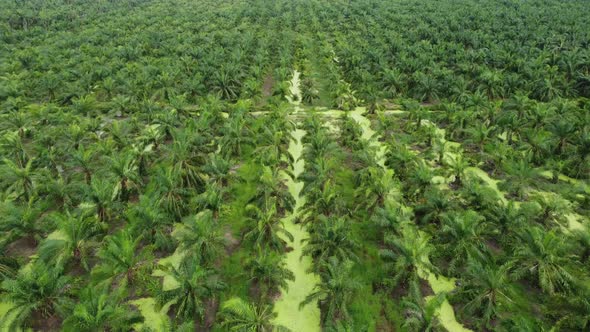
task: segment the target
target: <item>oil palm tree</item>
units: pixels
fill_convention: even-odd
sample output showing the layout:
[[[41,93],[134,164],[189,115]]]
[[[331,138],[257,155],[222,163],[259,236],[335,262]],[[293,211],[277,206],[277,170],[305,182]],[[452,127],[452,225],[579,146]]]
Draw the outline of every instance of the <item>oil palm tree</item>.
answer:
[[[118,207],[116,200],[119,188],[117,183],[113,179],[105,178],[93,177],[90,184],[86,189],[86,195],[94,205],[96,209],[96,214],[101,222],[109,222],[111,219],[113,211]]]
[[[339,149],[338,145],[330,135],[326,129],[322,128],[322,129],[316,132],[309,132],[303,139],[303,143],[305,144],[303,152],[303,159],[310,161],[321,159],[325,159],[336,156]]]
[[[550,134],[548,131],[536,129],[528,129],[524,131],[524,133],[526,150],[525,151],[531,155],[531,161],[538,165],[543,163],[545,159],[549,154],[551,143],[551,139]]]
[[[190,202],[190,205],[195,207],[199,210],[207,209],[212,211],[215,219],[218,219],[225,200],[227,189],[226,189],[216,182],[205,182],[205,191],[193,197]]]
[[[178,282],[178,287],[172,289],[162,290],[158,300],[161,305],[173,301],[176,312],[177,318],[188,320],[197,319],[201,322],[205,315],[205,302],[213,299],[218,296],[218,292],[226,287],[214,271],[203,267],[198,264],[196,259],[187,258],[182,261],[177,268],[171,265],[164,266],[164,270]]]
[[[385,68],[385,69],[382,75],[381,81],[381,85],[383,89],[388,95],[389,98],[397,97],[400,93],[406,90],[404,79],[404,75],[400,71],[393,68]]]
[[[34,197],[31,197],[26,204],[19,204],[12,202],[0,202],[0,232],[2,232],[0,245],[10,243],[20,238],[27,237],[36,243],[40,240],[41,236],[47,229],[48,224],[44,215],[48,207],[48,203],[43,201],[38,200]]]
[[[427,189],[424,195],[424,200],[418,203],[415,208],[416,217],[421,224],[427,224],[429,223],[440,224],[450,210],[451,212],[455,204],[452,198],[436,187],[432,187]]]
[[[523,227],[529,218],[527,214],[521,209],[517,205],[514,201],[509,201],[508,203],[504,204],[498,202],[488,205],[488,208],[483,210],[482,213],[498,231],[501,234],[505,234],[509,236],[500,238],[501,242],[508,243],[507,241],[512,239],[511,236],[513,235]]]
[[[304,185],[301,191],[301,195],[307,195],[309,201],[314,201],[325,186],[327,182],[332,180],[336,171],[337,165],[337,160],[333,158],[319,158],[314,160],[305,159],[307,161],[304,172],[299,175],[298,179],[303,181]]]
[[[408,331],[415,332],[431,332],[444,331],[440,320],[437,314],[437,312],[446,297],[446,293],[441,293],[430,299],[426,300],[421,296],[411,296],[401,301],[401,303],[405,317],[404,318],[404,322],[402,326]]]
[[[228,68],[222,68],[221,70],[215,71],[213,78],[213,90],[218,92],[223,99],[230,100],[234,100],[238,98],[241,84],[237,76]]]
[[[395,141],[390,141],[388,144],[388,148],[385,157],[385,165],[391,169],[395,169],[395,176],[401,180],[405,180],[410,174],[409,170],[413,169],[411,168],[412,164],[417,160],[416,154],[412,151],[404,144],[399,143]]]
[[[417,197],[421,194],[431,185],[432,179],[434,175],[433,172],[424,160],[420,160],[413,163],[412,168],[407,180],[404,184],[406,187],[405,193],[406,191],[410,197]]]
[[[309,238],[302,240],[307,243],[303,249],[303,255],[311,256],[314,260],[316,270],[324,266],[323,263],[327,261],[332,257],[336,257],[339,261],[354,260],[359,259],[355,252],[360,247],[358,242],[353,238],[353,234],[350,228],[350,221],[344,218],[319,216],[320,222],[312,228],[313,231]]]
[[[506,133],[506,141],[508,145],[512,145],[514,141],[515,135],[519,130],[522,126],[522,121],[519,119],[517,114],[511,111],[504,110],[499,116],[496,120],[496,126]]]
[[[85,270],[89,270],[88,257],[93,249],[98,247],[101,236],[106,230],[107,225],[99,222],[95,216],[87,211],[80,211],[73,214],[68,210],[64,213],[57,213],[53,214],[52,219],[57,226],[57,230],[54,236],[50,236],[43,242],[39,248],[39,257],[48,262],[56,263],[54,265],[65,267],[71,260],[76,265],[80,264]]]
[[[303,209],[298,212],[299,220],[301,223],[305,224],[309,223],[314,224],[319,221],[320,215],[329,216],[333,214],[338,215],[344,211],[343,203],[341,195],[332,180],[327,180],[321,189],[315,189],[309,193],[307,197],[313,197],[313,199],[306,200]]]
[[[508,180],[503,185],[510,187],[513,192],[520,198],[523,198],[528,186],[532,184],[534,180],[537,176],[538,172],[535,168],[533,168],[529,160],[525,157],[521,157],[520,159],[507,161],[504,165],[504,169],[508,174]]]
[[[461,185],[466,171],[469,166],[469,162],[463,157],[463,154],[456,154],[451,156],[448,160],[449,168],[450,166],[451,171],[455,178],[454,183],[458,185]]]
[[[208,210],[204,210],[193,216],[184,217],[182,224],[180,224],[174,234],[178,241],[180,248],[194,254],[194,258],[201,266],[208,266],[214,262],[222,252],[226,243],[225,239],[221,233],[218,224],[214,221],[212,211]]]
[[[565,221],[563,216],[569,213],[572,208],[572,203],[556,193],[550,192],[534,192],[530,194],[531,201],[535,202],[539,205],[540,209],[537,220],[541,223],[550,226],[555,222],[559,223]]]
[[[538,227],[530,227],[523,230],[519,235],[520,243],[515,244],[513,257],[509,261],[510,270],[513,276],[518,279],[528,278],[530,280],[536,282],[543,291],[551,295],[571,290],[576,282],[576,278],[571,271],[570,265],[573,260],[573,256],[567,243],[564,243],[561,236],[554,231],[547,231]]]
[[[427,115],[426,109],[420,105],[417,101],[411,100],[407,100],[402,103],[403,109],[409,113],[409,120],[414,122],[416,130],[421,127],[422,123],[424,119]]]
[[[436,161],[439,166],[443,166],[446,160],[444,156],[448,155],[450,145],[448,141],[443,138],[445,137],[437,137],[436,130],[435,126],[428,126],[426,130],[430,138],[428,142],[433,141],[433,143],[428,143],[430,150],[436,157]]]
[[[219,143],[222,147],[222,151],[228,156],[234,157],[241,156],[244,148],[252,143],[252,137],[249,132],[249,126],[243,114],[232,114],[232,115],[226,122],[222,129],[222,137]]]
[[[469,258],[477,259],[481,260],[487,257],[489,253],[486,245],[486,241],[492,234],[491,230],[484,217],[471,210],[456,212],[450,214],[444,218],[444,223],[441,230],[440,238],[443,243],[444,252],[445,256],[449,257],[448,264],[448,269],[451,273],[456,274],[460,271],[461,267],[465,265]]]
[[[4,253],[0,255],[0,286],[4,279],[12,278],[16,275],[19,265],[17,260],[11,257],[8,254]]]
[[[176,220],[180,220],[186,213],[188,208],[187,203],[187,199],[189,196],[189,190],[182,185],[182,177],[180,173],[178,173],[174,167],[160,166],[156,170],[147,189],[149,193],[157,197],[159,206]]]
[[[324,262],[320,270],[321,282],[315,286],[313,291],[300,303],[299,307],[301,308],[312,303],[319,301],[322,315],[322,322],[325,323],[329,321],[340,320],[350,320],[350,314],[348,308],[356,292],[360,289],[361,285],[359,281],[351,275],[351,271],[353,264],[351,261],[339,261],[336,257],[332,257]]]
[[[429,255],[433,248],[429,242],[429,238],[423,233],[404,228],[400,237],[393,234],[388,234],[385,238],[385,243],[387,247],[379,252],[380,257],[386,262],[384,268],[388,271],[388,275],[382,283],[391,288],[395,288],[401,285],[408,285],[411,293],[419,294],[419,272],[421,269],[432,270],[436,270],[429,260]]]
[[[370,166],[363,170],[363,176],[360,180],[355,191],[355,196],[360,203],[359,206],[370,211],[379,206],[383,206],[386,199],[399,189],[392,170]]]
[[[383,235],[390,233],[396,233],[400,231],[404,224],[410,222],[413,215],[408,207],[398,204],[391,202],[386,202],[383,208],[378,208],[372,216],[370,220],[379,226],[379,227],[383,229]]]
[[[554,300],[557,300],[553,307],[555,311],[559,314],[559,318],[554,326],[555,331],[567,331],[569,330],[582,331],[586,329],[590,326],[590,295],[586,289],[574,294],[569,294],[555,297]]]
[[[576,128],[572,120],[568,119],[560,118],[550,123],[548,127],[551,133],[553,134],[555,143],[554,144],[554,152],[558,155],[563,155],[564,150],[572,139],[574,135]]]
[[[301,98],[304,103],[310,105],[314,103],[318,98],[319,100],[319,92],[316,87],[317,85],[315,81],[309,77],[305,77],[302,82],[301,87],[301,94],[302,94]]]
[[[293,238],[292,234],[284,228],[284,222],[279,217],[277,213],[277,208],[273,201],[275,199],[270,199],[270,202],[266,203],[267,210],[261,209],[254,205],[249,205],[245,208],[249,216],[249,220],[246,232],[244,235],[244,239],[248,240],[257,245],[270,247],[279,250],[283,250],[286,242],[281,236],[281,235],[292,242]]]
[[[276,204],[277,209],[281,210],[293,210],[294,206],[295,200],[288,191],[285,182],[285,175],[281,173],[282,171],[277,168],[273,169],[267,166],[263,166],[260,173],[258,184],[256,191],[252,198],[250,199],[249,204],[254,204],[260,208],[267,209],[270,207],[264,205],[268,203]],[[287,171],[286,175],[292,177],[294,176]]]
[[[498,267],[492,262],[483,262],[476,260],[470,260],[467,266],[466,273],[462,279],[456,294],[457,297],[462,299],[465,303],[461,309],[462,314],[468,317],[477,317],[481,319],[478,323],[478,329],[493,329],[495,324],[496,320],[504,314],[509,312],[510,308],[513,303],[515,294],[514,288],[510,281],[508,272],[505,266]]]
[[[140,195],[137,203],[129,204],[127,209],[125,211],[125,215],[129,223],[129,229],[137,236],[142,236],[144,240],[150,243],[155,242],[158,237],[168,233],[169,229],[173,223],[174,220],[168,215],[163,210],[158,203],[158,197],[152,194],[147,194],[143,195]]]
[[[231,171],[232,165],[229,159],[220,154],[210,153],[205,163],[202,167],[202,171],[210,177],[212,181],[216,182],[222,186],[227,186],[231,177]]]
[[[84,177],[86,184],[90,185],[93,173],[94,173],[94,166],[93,166],[96,157],[96,153],[91,147],[87,147],[81,144],[72,154],[72,162],[73,166],[78,167],[84,175]]]
[[[470,144],[473,144],[480,153],[483,152],[485,144],[486,144],[494,132],[495,130],[495,126],[490,126],[482,122],[478,122],[472,127],[467,128],[465,131],[467,134],[467,139],[464,141]]]
[[[221,307],[221,326],[229,331],[236,332],[289,332],[290,330],[283,326],[272,323],[277,315],[269,305],[256,306],[245,301],[240,298],[234,297],[224,302]]]
[[[169,158],[175,173],[178,173],[181,187],[189,189],[198,189],[203,182],[202,175],[199,171],[199,159],[203,156],[199,156],[194,150],[196,146],[202,146],[204,142],[197,142],[196,134],[186,129],[178,129],[173,132],[173,143],[167,147],[169,148]]]
[[[0,175],[2,187],[9,191],[14,192],[20,200],[21,196],[24,201],[28,201],[31,196],[32,196],[35,189],[37,174],[33,166],[34,157],[29,159],[24,166],[20,166],[11,160],[4,157],[2,166],[0,166]]]
[[[37,325],[41,325],[39,319],[45,320],[56,315],[64,304],[70,290],[71,278],[63,274],[59,267],[52,267],[47,265],[42,262],[37,262],[32,265],[31,270],[22,270],[13,278],[7,279],[2,282],[3,297],[14,305],[4,314],[14,318],[7,326],[8,330],[16,330],[19,328],[25,328]]]
[[[340,144],[346,147],[353,149],[358,146],[358,145],[361,140],[362,134],[362,129],[358,123],[351,117],[346,113],[342,118],[342,123],[340,126]]]
[[[272,124],[264,123],[257,136],[256,148],[254,151],[256,160],[266,165],[275,165],[282,161],[284,157],[291,162],[291,155],[288,150],[289,143],[292,139],[291,134],[276,124]]]
[[[105,237],[103,247],[99,249],[97,255],[101,260],[99,264],[93,268],[92,273],[94,279],[99,282],[106,281],[110,283],[116,282],[133,283],[137,277],[137,273],[141,267],[149,263],[152,259],[151,247],[144,247],[140,249],[139,244],[143,238],[133,236],[131,232],[127,230],[120,230],[114,234]]]
[[[276,293],[280,289],[288,290],[288,285],[287,281],[294,281],[295,279],[293,272],[286,268],[286,263],[281,255],[273,251],[259,249],[257,255],[248,261],[246,267],[249,271],[250,280],[256,284],[260,290],[260,300],[265,299],[267,295]]]
[[[79,293],[79,301],[67,310],[71,313],[63,322],[63,331],[70,332],[88,332],[100,330],[119,331],[129,330],[133,328],[133,325],[144,321],[143,316],[136,310],[124,302],[127,292],[125,287],[116,288],[113,293],[109,292],[108,286],[88,286]]]

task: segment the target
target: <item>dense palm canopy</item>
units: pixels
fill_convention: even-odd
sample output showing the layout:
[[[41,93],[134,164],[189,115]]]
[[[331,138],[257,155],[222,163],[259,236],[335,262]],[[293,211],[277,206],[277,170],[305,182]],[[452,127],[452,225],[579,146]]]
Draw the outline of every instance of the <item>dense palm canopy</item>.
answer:
[[[109,1],[69,0],[3,1],[0,15],[0,330],[93,331],[97,330],[218,331],[320,331],[433,331],[458,329],[508,331],[581,331],[589,329],[590,178],[590,8],[585,0],[477,1],[360,0],[356,1],[289,0],[131,0]]]

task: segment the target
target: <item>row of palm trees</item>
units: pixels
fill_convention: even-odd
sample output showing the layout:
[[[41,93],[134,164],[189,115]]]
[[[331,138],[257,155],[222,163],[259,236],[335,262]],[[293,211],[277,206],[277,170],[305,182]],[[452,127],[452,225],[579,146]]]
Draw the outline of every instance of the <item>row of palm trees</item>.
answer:
[[[587,229],[573,231],[563,230],[568,224],[564,215],[573,213],[573,205],[556,193],[531,192],[528,181],[519,182],[515,174],[507,179],[516,183],[511,184],[527,196],[519,196],[523,202],[506,201],[504,197],[467,171],[465,167],[473,162],[460,152],[449,155],[447,146],[441,159],[437,146],[449,144],[438,137],[432,140],[432,133],[427,129],[416,136],[414,120],[395,118],[389,122],[391,131],[405,131],[415,135],[388,134],[386,142],[390,145],[386,163],[396,171],[395,177],[402,183],[402,193],[409,206],[413,207],[413,214],[403,209],[389,209],[394,214],[387,219],[395,221],[394,230],[410,217],[431,240],[410,248],[421,253],[417,257],[430,256],[434,270],[457,278],[457,289],[448,296],[460,315],[461,321],[477,329],[501,329],[537,330],[548,326],[566,330],[583,328],[587,322],[587,311],[580,306],[589,291],[584,283],[588,271],[582,265],[586,258],[583,254],[586,244],[583,240],[587,235]],[[388,240],[395,250],[386,254],[395,259],[395,253],[399,255],[395,262],[401,264],[406,261],[402,242],[394,237]],[[432,178],[436,175],[451,179],[447,188],[433,183]],[[533,297],[539,307],[532,311],[528,303]],[[563,308],[577,308],[567,314]],[[546,313],[542,320],[536,312]],[[396,270],[401,271],[400,265],[396,265]],[[403,233],[402,240],[409,236]],[[528,167],[525,160],[522,167]],[[422,243],[414,239],[413,243]]]
[[[141,297],[154,297],[160,307],[170,307],[176,319],[171,324],[178,327],[191,323],[208,329],[215,323],[233,326],[238,313],[251,316],[255,324],[263,316],[263,326],[268,327],[272,316],[267,307],[271,299],[293,274],[284,268],[281,256],[285,249],[281,217],[293,208],[293,199],[288,193],[281,172],[286,172],[291,125],[287,119],[285,106],[276,106],[271,114],[256,118],[249,114],[253,104],[245,101],[230,105],[212,97],[194,111],[158,107],[149,112],[118,117],[115,111],[104,117],[78,115],[58,106],[45,106],[37,112],[5,114],[1,149],[4,159],[1,166],[0,243],[2,250],[2,298],[10,304],[11,327],[62,328],[70,330],[130,329],[144,319],[129,300]],[[238,240],[238,251],[250,257],[245,273],[232,280],[222,276],[233,258],[224,255]],[[253,297],[221,305],[222,316],[215,317],[220,300],[238,296],[242,284],[258,290]],[[175,287],[170,287],[152,274],[157,269],[174,281]],[[176,252],[181,259],[172,264],[157,263],[159,259]],[[225,119],[221,111],[229,111],[230,117]]]
[[[351,228],[351,220],[348,213],[347,203],[343,198],[337,173],[345,163],[344,154],[335,137],[324,124],[324,120],[317,114],[310,114],[301,125],[307,133],[303,139],[304,149],[302,157],[306,160],[304,172],[299,176],[304,183],[302,191],[306,198],[301,214],[300,222],[305,225],[310,234],[305,243],[303,254],[312,258],[312,270],[320,276],[320,282],[301,304],[303,306],[318,302],[321,310],[321,321],[323,329],[349,328],[353,327],[354,321],[349,308],[362,284],[353,271],[358,259],[359,244],[354,237]]]

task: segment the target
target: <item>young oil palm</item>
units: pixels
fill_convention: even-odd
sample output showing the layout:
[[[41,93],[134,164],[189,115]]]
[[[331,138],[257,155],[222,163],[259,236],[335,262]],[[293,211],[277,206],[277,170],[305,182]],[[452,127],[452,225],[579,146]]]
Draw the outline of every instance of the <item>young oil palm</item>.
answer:
[[[271,199],[264,205],[268,207],[266,210],[261,209],[254,205],[248,205],[246,209],[249,216],[249,220],[244,238],[245,239],[257,245],[270,247],[279,250],[283,250],[286,243],[283,237],[290,241],[293,241],[293,235],[285,228],[283,220],[281,220],[277,213],[277,208],[273,201],[275,199]]]
[[[436,270],[429,260],[429,256],[433,248],[429,242],[429,238],[423,233],[406,228],[404,228],[400,237],[393,234],[388,234],[385,238],[386,249],[380,249],[379,256],[386,262],[384,266],[389,275],[382,281],[385,285],[393,289],[402,285],[407,285],[410,289],[410,293],[418,293],[419,283],[419,271],[423,269],[426,270]]]
[[[18,328],[37,327],[43,326],[41,320],[45,320],[56,316],[66,299],[71,287],[71,278],[64,275],[59,267],[53,267],[41,262],[37,262],[32,265],[30,270],[22,270],[13,278],[6,279],[2,283],[3,298],[14,305],[4,314],[14,318],[9,324],[8,330],[17,330]]]
[[[41,235],[47,230],[48,223],[44,215],[49,206],[47,202],[38,200],[34,196],[24,204],[18,204],[14,202],[0,202],[0,232],[2,232],[0,245],[10,243],[20,238],[27,237],[36,243],[41,239]]]
[[[312,228],[313,231],[309,238],[302,240],[307,243],[303,249],[303,255],[311,256],[314,260],[316,270],[320,269],[326,261],[333,257],[341,261],[350,260],[357,260],[358,258],[355,252],[360,247],[358,242],[353,238],[353,234],[350,228],[350,221],[344,218],[319,216],[320,222]]]
[[[33,164],[34,158],[29,158],[24,166],[20,166],[16,163],[9,159],[4,158],[3,163],[0,167],[0,178],[2,179],[0,183],[3,189],[14,193],[17,197],[17,199],[21,199],[27,202],[34,192],[36,184],[37,173],[34,168]]]
[[[133,325],[144,321],[143,316],[136,310],[124,302],[127,292],[126,287],[120,287],[116,289],[111,293],[108,286],[88,286],[79,292],[79,301],[67,309],[70,313],[64,321],[62,328],[64,332],[89,332],[101,330],[104,331],[127,331],[133,329]]]
[[[466,272],[455,295],[465,301],[465,305],[461,309],[462,313],[467,317],[477,317],[481,319],[478,323],[478,329],[493,329],[497,319],[504,314],[509,313],[515,294],[514,288],[509,279],[509,275],[506,267],[497,267],[494,262],[483,262],[476,260],[470,260],[467,266]]]
[[[158,203],[158,198],[151,194],[144,195],[140,195],[137,203],[129,204],[125,214],[129,223],[129,227],[133,234],[137,236],[142,236],[147,242],[151,243],[155,242],[158,237],[168,233],[174,219],[165,213]]]
[[[267,166],[263,166],[258,179],[258,185],[255,193],[248,203],[255,205],[260,208],[265,209],[270,208],[264,204],[270,203],[275,204],[280,211],[287,210],[293,211],[295,200],[291,195],[287,189],[285,176],[278,168],[273,169]],[[287,173],[286,175],[293,177],[292,174]]]
[[[182,224],[180,224],[174,234],[178,241],[180,248],[192,253],[196,262],[203,266],[210,266],[222,252],[225,246],[225,239],[221,233],[218,224],[214,221],[212,211],[208,210],[204,210],[193,216],[184,217]]]
[[[440,238],[443,244],[444,251],[444,255],[449,258],[448,263],[448,269],[453,275],[457,274],[470,258],[481,260],[489,256],[489,252],[486,243],[487,238],[492,235],[491,229],[483,216],[472,210],[466,210],[468,211],[454,212],[443,218],[444,222],[441,231]]]
[[[530,280],[534,280],[543,291],[551,295],[564,292],[570,291],[576,282],[576,277],[572,274],[570,265],[573,260],[573,255],[571,251],[570,246],[562,241],[562,237],[554,231],[549,231],[536,227],[530,227],[523,230],[519,235],[520,242],[515,244],[513,257],[508,262],[512,274],[516,279],[530,278]]]
[[[164,289],[159,296],[158,301],[161,305],[173,301],[177,317],[185,320],[196,319],[202,321],[205,315],[205,311],[206,301],[211,300],[218,297],[218,292],[226,287],[219,277],[214,271],[203,267],[198,264],[196,259],[192,259],[188,257],[182,261],[178,267],[168,265],[163,268],[168,274],[177,281],[178,287],[171,289]]]
[[[443,327],[437,312],[446,297],[446,293],[441,293],[427,300],[420,296],[410,296],[402,300],[401,304],[405,315],[403,325],[402,325],[407,331],[416,332],[435,332],[444,331]]]
[[[286,263],[281,255],[273,251],[259,249],[258,254],[247,262],[246,266],[249,271],[250,280],[256,284],[260,290],[260,300],[264,299],[269,295],[277,293],[279,289],[288,290],[288,285],[287,281],[295,281],[294,273],[286,268]]]
[[[99,222],[96,216],[86,211],[78,211],[73,213],[67,211],[64,213],[57,213],[53,214],[52,218],[57,227],[56,232],[51,234],[39,247],[39,257],[45,261],[54,263],[55,265],[65,267],[71,261],[76,265],[81,265],[85,270],[89,270],[88,258],[94,248],[98,247],[101,236],[106,231],[107,225]]]
[[[339,261],[336,257],[332,257],[324,262],[319,270],[322,281],[314,287],[313,292],[307,296],[299,305],[300,308],[315,302],[319,302],[322,314],[322,323],[335,320],[349,320],[351,316],[348,308],[357,291],[361,286],[360,282],[351,275],[351,270],[354,264],[350,261]]]
[[[92,273],[94,279],[99,282],[104,281],[111,283],[116,282],[133,283],[137,277],[137,273],[141,267],[151,262],[152,258],[151,247],[146,247],[140,248],[141,237],[135,237],[129,230],[120,230],[114,234],[106,237],[104,241],[103,247],[99,250],[97,255],[101,260],[99,264],[93,268]]]
[[[234,297],[224,302],[221,306],[221,326],[229,331],[236,332],[289,332],[290,330],[283,326],[272,323],[277,315],[269,305],[256,306],[236,297]]]

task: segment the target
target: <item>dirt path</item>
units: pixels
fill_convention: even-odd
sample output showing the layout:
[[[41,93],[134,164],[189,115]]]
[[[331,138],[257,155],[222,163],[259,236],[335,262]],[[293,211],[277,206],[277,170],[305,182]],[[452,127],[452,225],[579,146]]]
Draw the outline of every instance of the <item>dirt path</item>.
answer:
[[[288,269],[294,273],[295,281],[288,281],[288,290],[281,290],[281,297],[274,303],[274,312],[278,315],[274,322],[288,328],[295,332],[300,331],[313,332],[320,331],[320,311],[317,304],[313,303],[299,309],[299,305],[320,281],[317,275],[308,271],[312,264],[312,259],[308,256],[302,256],[303,245],[300,241],[310,236],[308,232],[300,225],[294,223],[295,217],[305,202],[305,198],[300,193],[304,182],[296,182],[286,175],[287,185],[290,193],[295,199],[294,213],[283,218],[285,228],[293,235],[295,241],[291,242],[285,238],[292,250],[285,255],[285,261]],[[304,130],[298,129],[292,132],[293,139],[289,145],[289,152],[293,158],[292,170],[295,178],[304,171],[304,160],[300,158],[303,151],[302,137],[306,134]],[[299,73],[295,71],[291,86],[291,95],[299,95]],[[295,107],[295,112],[300,111],[299,102],[287,97]]]

